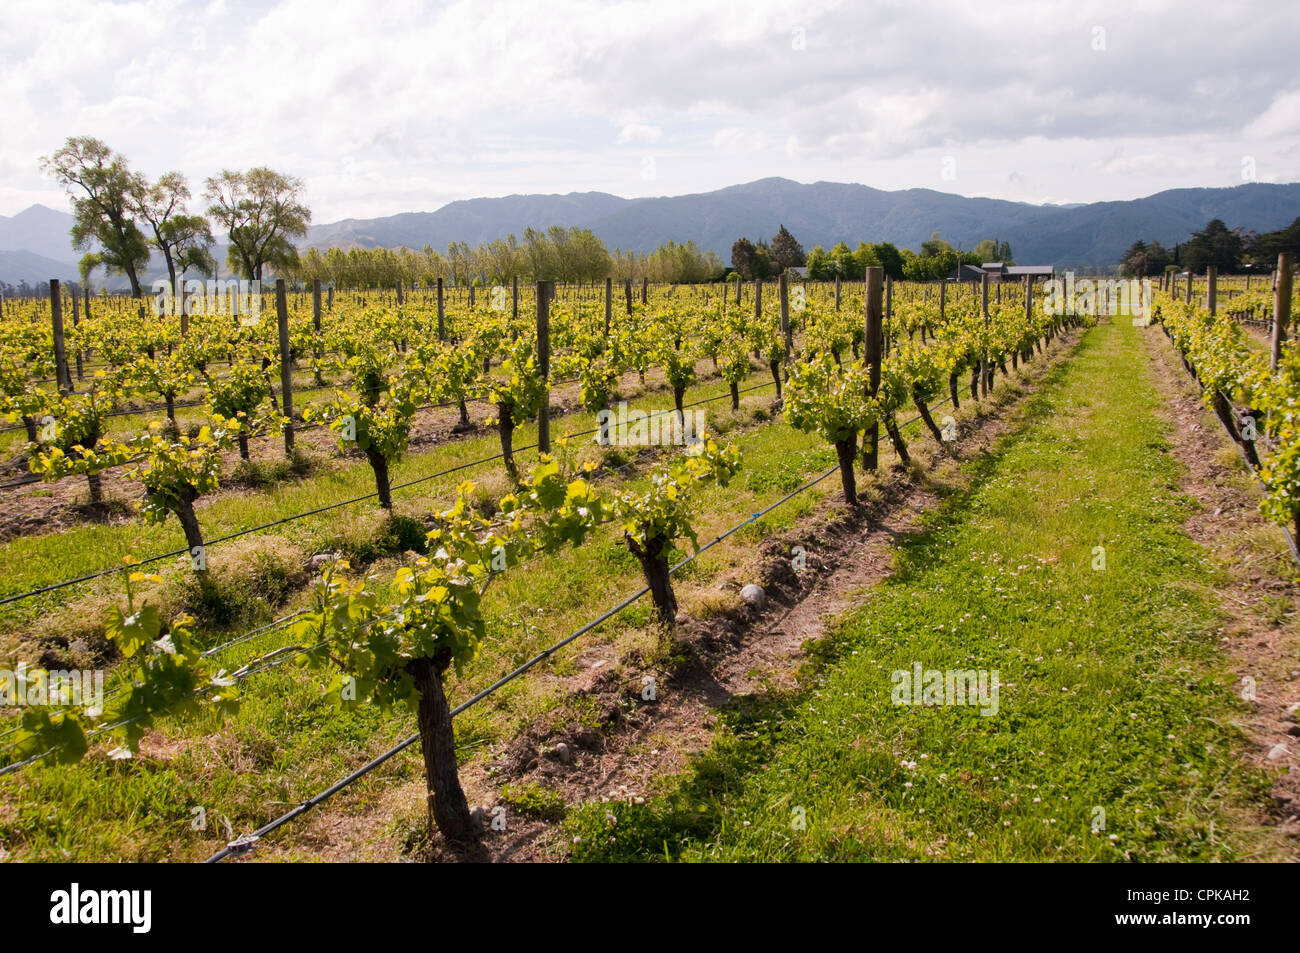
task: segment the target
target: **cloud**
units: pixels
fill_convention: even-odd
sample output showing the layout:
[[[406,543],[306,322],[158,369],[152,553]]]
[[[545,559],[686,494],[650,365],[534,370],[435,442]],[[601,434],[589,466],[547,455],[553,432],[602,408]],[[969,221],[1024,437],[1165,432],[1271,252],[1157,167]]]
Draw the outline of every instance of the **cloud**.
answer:
[[[637,123],[629,123],[622,126],[616,141],[620,143],[638,142],[643,143],[657,143],[663,138],[663,131],[659,126]]]
[[[1271,138],[1300,133],[1300,88],[1278,93],[1268,108],[1247,126],[1245,133],[1248,137]]]
[[[1262,2],[1013,2],[965,7],[929,0],[886,0],[868,5],[826,0],[755,0],[740,7],[687,0],[553,0],[542,17],[528,0],[456,0],[435,6],[409,0],[383,4],[281,0],[260,6],[191,0],[62,0],[6,0],[0,11],[0,100],[6,103],[6,135],[0,142],[0,213],[10,214],[54,192],[36,162],[75,133],[102,137],[148,175],[181,169],[195,186],[222,169],[267,165],[305,179],[316,222],[429,208],[469,196],[600,189],[628,196],[695,192],[769,175],[865,182],[882,188],[927,187],[1026,199],[1049,194],[1071,201],[1126,197],[1177,185],[1231,184],[1243,153],[1256,155],[1261,169],[1289,168],[1300,142],[1300,92],[1294,88],[1291,37]],[[958,157],[959,179],[938,178],[943,155]],[[1198,149],[1191,166],[1143,157],[1181,154]],[[654,147],[655,179],[642,177],[641,156]]]

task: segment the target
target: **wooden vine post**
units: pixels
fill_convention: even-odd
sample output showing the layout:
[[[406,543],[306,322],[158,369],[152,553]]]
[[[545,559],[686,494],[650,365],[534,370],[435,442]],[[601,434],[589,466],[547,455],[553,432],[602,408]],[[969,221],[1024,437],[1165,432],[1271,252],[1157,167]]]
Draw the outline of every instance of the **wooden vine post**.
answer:
[[[285,280],[277,277],[275,296],[281,368],[281,409],[285,418],[284,431],[284,444],[286,457],[292,457],[294,448],[294,438],[292,396],[292,358],[291,354]]]
[[[881,381],[883,296],[883,267],[871,266],[866,269],[865,284],[865,319],[864,360],[868,374],[867,397],[876,398]],[[874,423],[865,431],[862,456],[863,466],[868,472],[878,469],[879,447],[879,423]]]
[[[74,289],[70,295],[72,306],[72,321],[75,329],[79,324],[79,297]],[[84,380],[82,351],[79,348],[75,353],[77,380],[80,381]]]
[[[549,378],[549,310],[550,302],[555,290],[554,281],[537,281],[536,290],[536,317],[538,370],[542,383],[542,394],[538,415],[538,448],[540,453],[550,453],[549,414],[550,385]]]
[[[50,279],[49,286],[52,325],[56,366],[56,376],[57,386],[62,394],[72,393],[73,387],[68,368],[65,344],[60,283],[58,279]]]
[[[444,281],[441,276],[437,278],[436,289],[436,294],[438,333],[439,340],[445,340],[446,336],[445,331],[445,312],[444,289]]]
[[[607,276],[605,280],[604,310],[605,328],[605,336],[607,340],[610,333],[612,314],[612,278]]]
[[[792,347],[792,332],[789,315],[789,305],[788,280],[784,270],[778,278],[778,289],[781,329],[786,351],[784,363],[784,378],[788,381]]]
[[[1289,252],[1283,252],[1278,255],[1277,271],[1275,276],[1274,297],[1274,310],[1272,331],[1270,364],[1272,369],[1276,370],[1280,359],[1281,345],[1287,339],[1291,314],[1293,254]]]
[[[1027,274],[1024,278],[1024,316],[1027,327],[1032,328],[1033,320],[1033,295],[1032,278]],[[1032,357],[1033,347],[1032,342],[1023,354],[1023,358],[1026,362]]]
[[[989,379],[991,375],[990,360],[986,342],[981,352],[980,363],[980,395],[986,398],[989,388]],[[990,320],[989,309],[989,274],[985,271],[981,276],[981,313],[985,330],[987,335]]]

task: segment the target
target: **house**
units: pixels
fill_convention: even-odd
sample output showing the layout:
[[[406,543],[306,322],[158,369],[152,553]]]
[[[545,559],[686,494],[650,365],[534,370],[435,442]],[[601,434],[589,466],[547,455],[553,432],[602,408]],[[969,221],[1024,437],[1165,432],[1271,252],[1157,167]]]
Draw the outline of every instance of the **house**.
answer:
[[[982,264],[981,269],[990,275],[990,280],[999,281],[1017,281],[1027,276],[1032,280],[1039,280],[1053,278],[1055,273],[1054,266],[1046,265],[1008,265],[1002,262],[991,262]]]
[[[962,264],[959,269],[948,276],[948,281],[981,281],[984,275],[988,275],[991,282],[1010,281],[1019,281],[1027,276],[1032,281],[1049,279],[1055,276],[1054,265],[1029,265],[1025,266],[1007,265],[1002,262],[987,262],[980,266]]]

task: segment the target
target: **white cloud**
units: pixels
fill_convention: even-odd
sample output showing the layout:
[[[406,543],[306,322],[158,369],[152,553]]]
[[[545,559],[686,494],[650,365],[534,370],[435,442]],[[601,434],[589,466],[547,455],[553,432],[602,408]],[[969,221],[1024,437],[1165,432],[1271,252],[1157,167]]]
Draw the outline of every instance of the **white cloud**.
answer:
[[[1300,88],[1278,93],[1269,107],[1246,127],[1245,134],[1250,137],[1272,138],[1300,133]]]
[[[1300,146],[1300,91],[1276,92],[1293,85],[1291,38],[1263,3],[1065,2],[957,6],[930,0],[888,0],[868,6],[825,0],[755,0],[742,6],[685,0],[554,0],[543,17],[529,0],[455,0],[435,6],[408,0],[384,4],[282,0],[263,7],[192,0],[61,0],[7,0],[0,8],[0,100],[6,104],[6,134],[0,142],[0,214],[58,195],[36,163],[74,133],[102,137],[148,175],[182,169],[195,187],[218,170],[265,164],[305,179],[317,222],[429,208],[469,196],[599,189],[629,196],[701,191],[768,175],[864,182],[882,188],[924,187],[1029,200],[1048,194],[1069,201],[1130,197],[1178,185],[1235,184],[1244,152],[1283,178]],[[939,178],[943,155],[957,156],[958,179]],[[642,177],[641,154],[654,151],[656,178]],[[1092,49],[1095,26],[1105,28],[1106,49]]]
[[[622,126],[617,139],[619,143],[637,142],[642,143],[657,143],[663,138],[663,130],[658,126],[639,123],[629,123]]]

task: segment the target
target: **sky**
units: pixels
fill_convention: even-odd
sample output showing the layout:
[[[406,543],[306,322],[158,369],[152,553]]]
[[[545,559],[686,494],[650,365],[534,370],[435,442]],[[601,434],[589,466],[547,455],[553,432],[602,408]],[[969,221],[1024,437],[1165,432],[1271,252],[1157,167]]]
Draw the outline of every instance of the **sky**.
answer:
[[[100,137],[148,176],[181,170],[198,196],[207,175],[262,165],[303,179],[315,223],[435,209],[457,199],[536,192],[602,191],[629,197],[701,192],[769,176],[860,183],[886,190],[918,188],[1039,203],[1132,199],[1169,188],[1300,181],[1300,75],[1294,71],[1300,36],[1291,11],[1275,3],[1132,0],[1128,2],[843,2],[815,0],[597,2],[593,0],[352,3],[298,0],[262,3],[5,0],[0,6],[0,214],[12,215],[34,203],[69,209],[66,193],[40,172],[39,161],[75,134]]]

